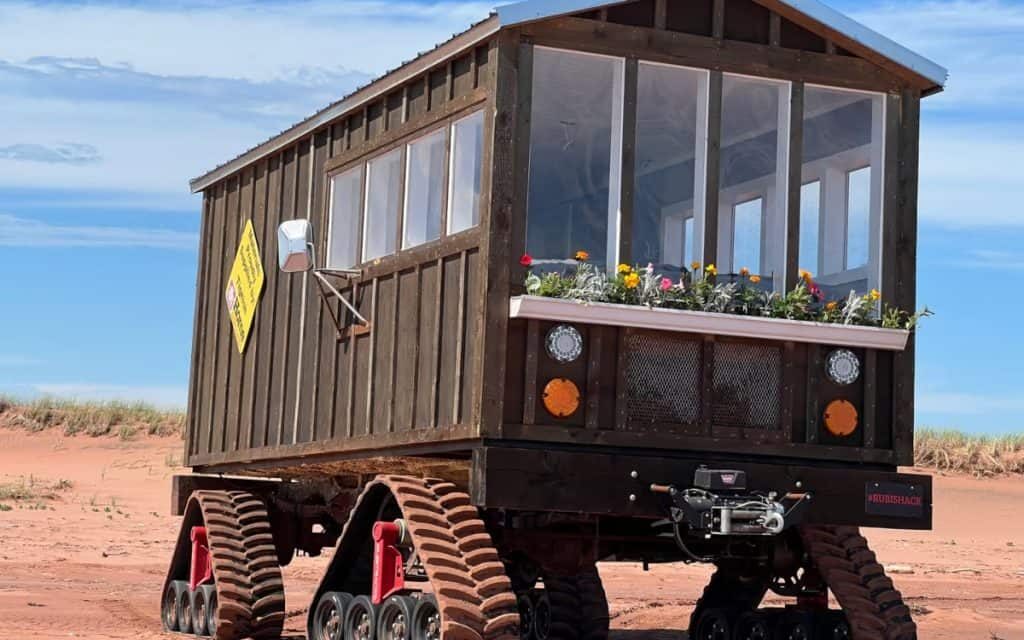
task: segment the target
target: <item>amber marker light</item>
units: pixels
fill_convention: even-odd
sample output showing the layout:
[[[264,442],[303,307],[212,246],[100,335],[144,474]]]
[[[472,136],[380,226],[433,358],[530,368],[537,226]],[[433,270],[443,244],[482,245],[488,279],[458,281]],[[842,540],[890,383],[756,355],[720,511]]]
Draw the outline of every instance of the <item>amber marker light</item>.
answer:
[[[576,413],[580,405],[580,392],[576,384],[570,380],[562,378],[556,378],[547,383],[543,392],[543,403],[548,412],[559,418],[566,418]]]
[[[828,431],[835,436],[840,437],[845,437],[849,436],[855,432],[857,428],[859,420],[857,409],[853,404],[846,400],[834,400],[825,408],[824,419],[825,425]]]

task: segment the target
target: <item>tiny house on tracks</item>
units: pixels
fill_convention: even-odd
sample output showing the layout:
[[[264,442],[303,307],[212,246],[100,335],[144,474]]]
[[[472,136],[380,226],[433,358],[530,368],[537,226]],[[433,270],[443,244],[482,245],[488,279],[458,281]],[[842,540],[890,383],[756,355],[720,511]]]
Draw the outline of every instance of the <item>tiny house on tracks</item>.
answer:
[[[606,638],[609,612],[595,563],[606,560],[707,562],[718,567],[691,620],[691,638],[915,638],[911,615],[856,527],[931,528],[931,479],[897,472],[913,455],[914,335],[905,321],[917,306],[915,277],[920,101],[944,88],[946,70],[814,0],[640,0],[612,3],[531,0],[499,8],[492,16],[190,183],[204,198],[185,460],[195,473],[175,478],[173,510],[185,518],[164,589],[164,628],[220,638],[278,637],[286,614],[280,570],[299,551],[333,558],[309,609],[308,632],[316,640],[394,638]],[[790,608],[758,608],[767,590],[796,599]],[[591,285],[615,293],[610,299],[588,297]],[[827,609],[830,590],[843,610]]]

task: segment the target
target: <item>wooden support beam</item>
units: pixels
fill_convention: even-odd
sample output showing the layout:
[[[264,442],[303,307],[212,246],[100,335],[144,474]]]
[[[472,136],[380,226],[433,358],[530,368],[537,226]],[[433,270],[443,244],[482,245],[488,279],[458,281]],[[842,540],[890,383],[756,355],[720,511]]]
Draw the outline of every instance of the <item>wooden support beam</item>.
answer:
[[[726,4],[725,0],[713,0],[712,27],[712,37],[717,40],[723,39],[725,34],[725,20]]]
[[[786,292],[792,290],[799,281],[800,225],[803,159],[803,133],[805,85],[799,81],[791,85],[789,136],[789,160],[787,188],[788,189],[786,235],[785,269],[784,280]]]
[[[625,62],[622,138],[620,198],[619,209],[621,215],[619,221],[619,251],[618,262],[632,264],[634,260],[632,244],[635,195],[637,128],[638,78],[639,68],[637,58],[627,58]],[[609,229],[609,233],[613,233],[614,229]]]
[[[769,19],[769,46],[776,48],[781,47],[781,16],[777,13],[771,11]]]
[[[703,264],[717,264],[719,208],[720,200],[721,132],[723,97],[723,73],[716,71],[710,73],[709,84],[708,139],[707,158],[705,217],[704,222],[704,244],[702,254]]]
[[[654,28],[658,30],[665,30],[667,27],[667,10],[668,0],[655,0],[655,9]]]

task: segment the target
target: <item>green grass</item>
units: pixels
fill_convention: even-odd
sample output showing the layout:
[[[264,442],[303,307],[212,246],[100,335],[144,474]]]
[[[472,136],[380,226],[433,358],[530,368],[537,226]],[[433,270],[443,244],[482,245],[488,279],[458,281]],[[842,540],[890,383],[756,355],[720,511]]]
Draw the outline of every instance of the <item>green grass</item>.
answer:
[[[141,402],[83,402],[53,398],[42,398],[30,401],[21,401],[0,396],[0,426],[19,427],[34,432],[60,428],[67,435],[85,434],[92,436],[114,435],[123,440],[130,440],[140,433],[163,436],[177,435],[182,433],[185,421],[184,412],[162,410]]]
[[[72,488],[72,481],[62,479],[55,482],[44,482],[32,476],[22,477],[15,482],[0,483],[0,501],[15,502],[23,502],[30,501],[38,503],[43,500],[54,500],[62,493]]]
[[[989,477],[1010,474],[1024,474],[1024,434],[1001,436],[974,436],[951,430],[920,429],[915,434],[915,461],[917,466],[939,470],[970,474],[981,477]]]

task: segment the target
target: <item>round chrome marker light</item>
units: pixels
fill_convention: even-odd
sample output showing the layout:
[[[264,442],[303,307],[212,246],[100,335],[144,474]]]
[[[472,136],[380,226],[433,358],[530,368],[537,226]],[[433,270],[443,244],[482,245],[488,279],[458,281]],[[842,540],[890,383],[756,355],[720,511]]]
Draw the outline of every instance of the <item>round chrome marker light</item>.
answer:
[[[828,356],[827,363],[827,374],[830,380],[839,385],[848,385],[852,384],[858,380],[860,375],[860,363],[857,357],[852,351],[844,349],[839,349],[834,351]]]
[[[546,336],[546,349],[549,356],[554,360],[563,364],[572,362],[579,358],[583,350],[583,339],[579,331],[571,326],[563,324],[553,327]]]

